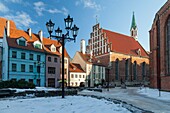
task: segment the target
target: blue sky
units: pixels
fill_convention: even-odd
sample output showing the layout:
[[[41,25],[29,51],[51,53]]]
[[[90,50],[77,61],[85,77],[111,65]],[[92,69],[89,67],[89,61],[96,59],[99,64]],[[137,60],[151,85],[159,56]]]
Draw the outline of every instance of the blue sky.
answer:
[[[67,42],[66,45],[67,50],[70,56],[73,57],[76,51],[80,51],[80,40],[85,39],[87,45],[87,42],[90,37],[90,32],[92,32],[92,26],[96,24],[96,14],[97,16],[97,20],[100,24],[101,27],[109,30],[127,35],[130,35],[130,29],[132,18],[132,14],[134,10],[135,16],[138,29],[138,40],[144,48],[148,51],[149,49],[149,34],[148,32],[151,28],[152,23],[156,13],[164,4],[168,0],[0,0],[0,16],[9,19],[14,20],[18,28],[23,30],[27,30],[28,28],[32,28],[32,32],[36,33],[40,30],[43,30],[44,36],[49,37],[45,24],[50,18],[55,24],[55,30],[59,26],[65,33],[64,26],[64,18],[66,18],[68,14],[75,19],[73,23],[77,25],[80,29],[77,38],[76,43],[72,42]]]

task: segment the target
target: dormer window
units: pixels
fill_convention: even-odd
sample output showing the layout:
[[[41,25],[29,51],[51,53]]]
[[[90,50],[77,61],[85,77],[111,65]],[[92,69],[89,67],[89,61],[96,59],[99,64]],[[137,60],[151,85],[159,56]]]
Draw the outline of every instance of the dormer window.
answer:
[[[140,57],[141,55],[141,50],[139,49],[138,48],[137,53]]]
[[[34,47],[34,48],[41,49],[42,49],[42,44],[38,41],[36,41],[33,43]]]
[[[38,49],[41,49],[41,45],[39,44],[35,44],[35,46],[34,47]]]
[[[56,52],[56,47],[53,45],[51,45],[51,50],[52,52]]]
[[[25,46],[25,41],[23,40],[19,40],[19,45],[24,46]]]
[[[21,46],[26,46],[27,45],[26,40],[24,37],[19,37],[21,38],[17,39],[17,44]]]

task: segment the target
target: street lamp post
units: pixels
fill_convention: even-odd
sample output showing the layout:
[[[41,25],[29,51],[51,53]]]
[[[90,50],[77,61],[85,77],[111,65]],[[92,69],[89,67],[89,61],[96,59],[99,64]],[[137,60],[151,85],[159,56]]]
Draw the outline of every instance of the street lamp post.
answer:
[[[53,29],[55,24],[50,20],[46,24],[47,29],[51,39],[52,37],[58,40],[62,45],[62,98],[64,98],[64,54],[65,42],[68,41],[73,41],[74,39],[74,43],[75,42],[78,32],[79,28],[75,25],[72,27],[73,18],[72,17],[71,19],[69,14],[68,17],[64,19],[65,23],[65,28],[67,32],[65,33],[67,34],[62,34],[62,30],[58,27],[57,31],[56,29],[55,31],[56,35],[52,35]],[[69,33],[70,29],[72,32],[72,36],[74,37],[70,37],[69,34]]]

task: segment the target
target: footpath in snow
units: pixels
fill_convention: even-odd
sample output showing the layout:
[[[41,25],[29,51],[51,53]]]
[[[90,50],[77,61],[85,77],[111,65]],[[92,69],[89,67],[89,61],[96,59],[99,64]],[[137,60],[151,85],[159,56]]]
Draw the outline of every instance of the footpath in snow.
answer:
[[[144,88],[136,87],[127,87],[127,89],[121,89],[120,87],[116,87],[116,88],[109,89],[109,91],[106,90],[108,89],[103,89],[103,92],[97,92],[83,91],[78,93],[81,95],[94,95],[98,97],[104,97],[109,99],[110,98],[114,100],[118,100],[126,103],[130,105],[132,105],[138,108],[140,108],[147,111],[151,111],[155,113],[170,113],[170,92],[161,92],[161,97],[159,97],[159,93],[157,89]]]

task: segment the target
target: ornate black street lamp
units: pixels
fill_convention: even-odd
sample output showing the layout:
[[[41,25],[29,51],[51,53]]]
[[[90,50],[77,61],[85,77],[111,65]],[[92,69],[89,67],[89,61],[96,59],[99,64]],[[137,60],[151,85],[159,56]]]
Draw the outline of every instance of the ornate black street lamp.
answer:
[[[65,33],[67,34],[62,34],[62,30],[58,27],[57,31],[56,29],[55,31],[56,35],[52,35],[52,34],[54,27],[55,24],[50,20],[46,24],[47,29],[50,36],[50,38],[54,38],[58,40],[62,45],[62,98],[64,98],[64,54],[65,42],[68,41],[73,41],[74,39],[74,43],[75,42],[78,32],[79,28],[75,25],[72,27],[73,18],[72,17],[71,19],[69,14],[68,17],[64,19],[65,23],[65,28],[67,32]],[[69,36],[69,31],[71,30],[72,32],[72,37]]]

